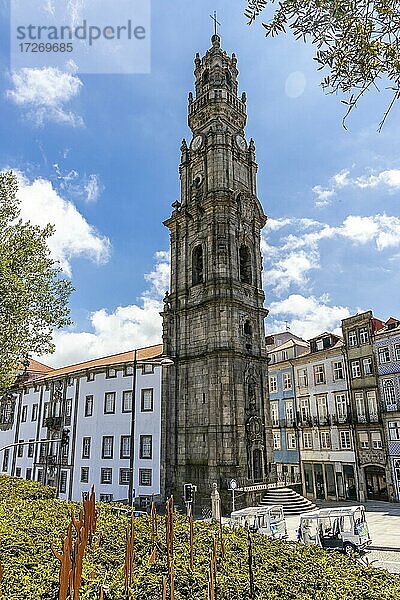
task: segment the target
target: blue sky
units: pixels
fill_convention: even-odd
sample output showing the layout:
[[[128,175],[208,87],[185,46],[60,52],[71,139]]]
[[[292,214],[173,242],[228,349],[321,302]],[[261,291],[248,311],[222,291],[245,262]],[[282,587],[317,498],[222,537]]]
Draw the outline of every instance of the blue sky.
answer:
[[[204,53],[210,45],[212,26],[209,14],[218,9],[223,49],[238,54],[240,90],[248,92],[248,138],[255,138],[259,167],[258,194],[269,220],[263,236],[265,304],[272,309],[266,323],[268,332],[284,327],[287,320],[293,332],[308,338],[326,329],[336,330],[342,318],[369,307],[383,320],[398,313],[400,242],[399,195],[400,191],[399,108],[393,110],[381,134],[376,130],[390,97],[385,91],[368,95],[349,119],[346,132],[340,123],[345,109],[338,96],[325,95],[319,85],[320,74],[316,72],[312,48],[287,36],[267,40],[260,22],[248,28],[243,14],[244,2],[226,0],[152,1],[152,67],[149,75],[83,75],[76,72],[47,69],[11,72],[8,54],[8,2],[0,0],[1,77],[0,82],[0,168],[13,168],[19,172],[23,216],[39,223],[55,222],[57,231],[52,242],[52,251],[77,289],[70,302],[74,325],[69,331],[56,333],[56,355],[42,359],[50,364],[64,364],[160,341],[159,302],[168,280],[168,230],[162,225],[179,193],[178,167],[182,137],[191,138],[187,125],[187,94],[193,87],[193,60],[196,52]]]

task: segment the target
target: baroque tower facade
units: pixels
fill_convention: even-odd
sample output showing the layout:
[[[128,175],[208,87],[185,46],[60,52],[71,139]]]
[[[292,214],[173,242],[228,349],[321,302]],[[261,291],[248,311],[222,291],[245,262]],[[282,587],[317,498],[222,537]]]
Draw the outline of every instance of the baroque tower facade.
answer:
[[[188,123],[192,133],[190,144],[182,141],[180,170],[181,198],[173,204],[172,216],[163,223],[170,229],[171,257],[170,291],[164,299],[163,324],[164,353],[174,359],[174,366],[165,370],[163,390],[163,454],[165,495],[173,493],[181,499],[183,483],[190,482],[198,487],[196,503],[209,505],[212,483],[217,483],[224,501],[230,480],[236,479],[240,487],[263,483],[268,480],[272,456],[267,380],[267,368],[264,323],[267,314],[262,287],[262,258],[260,250],[260,233],[267,219],[257,197],[255,147],[253,139],[247,144],[244,131],[246,123],[246,94],[238,96],[237,59],[221,49],[219,35],[213,35],[211,47],[202,59],[197,53],[195,60],[195,98],[190,92]]]

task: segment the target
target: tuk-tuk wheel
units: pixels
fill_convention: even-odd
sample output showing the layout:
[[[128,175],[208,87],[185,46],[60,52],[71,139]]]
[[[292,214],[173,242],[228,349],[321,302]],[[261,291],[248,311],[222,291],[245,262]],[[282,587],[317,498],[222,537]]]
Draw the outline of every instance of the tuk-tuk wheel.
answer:
[[[353,555],[356,550],[356,549],[353,544],[349,543],[345,543],[344,546],[344,553],[347,555]]]

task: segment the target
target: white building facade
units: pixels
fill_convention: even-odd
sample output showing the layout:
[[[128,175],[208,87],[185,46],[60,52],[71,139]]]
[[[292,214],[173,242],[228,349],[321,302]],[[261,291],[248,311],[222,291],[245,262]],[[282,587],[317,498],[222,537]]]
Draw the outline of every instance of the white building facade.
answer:
[[[77,501],[94,485],[99,500],[126,502],[133,497],[137,507],[147,508],[153,494],[160,499],[161,384],[163,363],[161,344],[147,348],[90,361],[36,375],[6,401],[3,399],[0,408],[0,450],[0,468],[2,473],[39,481],[57,487],[59,498]]]

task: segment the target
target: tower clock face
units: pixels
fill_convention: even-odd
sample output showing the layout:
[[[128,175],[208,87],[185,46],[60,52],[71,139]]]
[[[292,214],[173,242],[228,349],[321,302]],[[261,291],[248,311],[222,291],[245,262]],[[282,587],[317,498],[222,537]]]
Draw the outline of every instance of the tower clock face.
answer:
[[[200,149],[203,143],[203,139],[201,135],[196,135],[192,142],[192,150],[196,151]]]
[[[241,151],[245,151],[247,148],[247,144],[245,139],[242,135],[238,134],[236,137],[236,143],[238,147]]]

